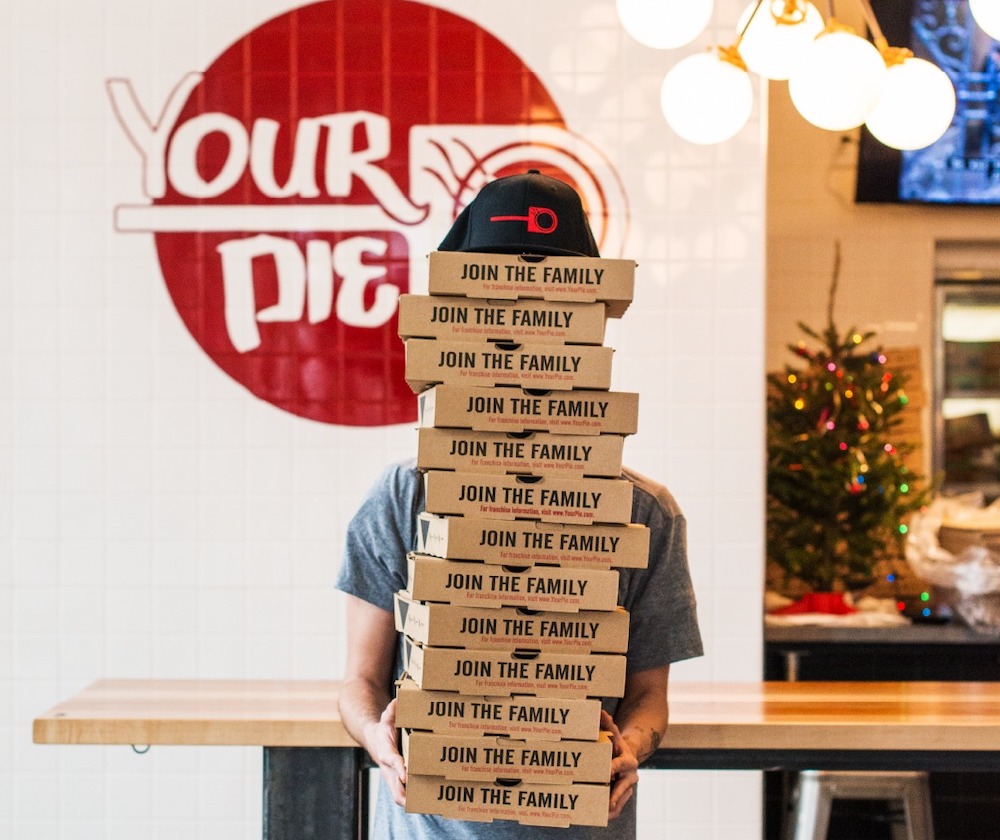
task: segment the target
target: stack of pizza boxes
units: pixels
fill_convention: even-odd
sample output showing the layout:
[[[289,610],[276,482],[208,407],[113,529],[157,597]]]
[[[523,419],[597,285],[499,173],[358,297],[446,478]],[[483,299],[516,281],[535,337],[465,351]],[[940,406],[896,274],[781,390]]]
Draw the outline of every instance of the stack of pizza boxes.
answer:
[[[620,476],[624,436],[636,432],[638,394],[610,391],[612,349],[603,346],[606,318],[622,316],[633,296],[634,262],[582,257],[537,257],[438,251],[430,255],[429,295],[401,297],[398,330],[406,345],[406,379],[419,397],[418,467],[424,472],[425,512],[418,515],[418,550],[408,557],[408,585],[395,599],[395,625],[403,633],[405,675],[398,686],[396,719],[407,767],[407,811],[478,821],[505,819],[540,825],[607,824],[612,744],[600,726],[600,698],[623,695],[629,616],[617,606],[619,567],[646,567],[649,530],[631,523],[632,486]]]

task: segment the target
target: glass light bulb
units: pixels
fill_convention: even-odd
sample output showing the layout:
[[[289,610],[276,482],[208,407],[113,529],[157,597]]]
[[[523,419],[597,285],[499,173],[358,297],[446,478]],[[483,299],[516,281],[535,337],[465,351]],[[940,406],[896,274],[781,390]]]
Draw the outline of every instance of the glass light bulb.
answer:
[[[722,58],[714,50],[693,55],[682,60],[667,73],[661,88],[661,106],[667,122],[676,133],[690,142],[698,144],[712,144],[728,140],[741,130],[751,115],[753,103],[753,91],[748,73]]]
[[[617,12],[623,27],[630,36],[643,45],[660,49],[676,48],[691,43],[706,27],[713,13],[713,0],[616,0]]]
[[[866,121],[867,127],[878,140],[889,147],[904,150],[912,150],[926,147],[941,137],[951,124],[956,108],[956,96],[954,86],[945,72],[930,62],[916,57],[910,57],[888,68],[885,85],[879,102]]]
[[[982,31],[993,39],[1000,40],[1000,3],[995,0],[969,0],[969,9],[977,25]]]
[[[759,10],[753,14],[758,0],[754,0],[743,12],[737,25],[737,31],[744,32],[739,48],[741,54],[750,70],[766,78],[778,80],[787,79],[800,60],[803,53],[811,44],[824,27],[823,17],[813,4],[804,0],[795,0],[795,7],[790,19],[784,15],[787,0],[764,0]],[[752,13],[754,17],[746,24]]]
[[[802,59],[788,80],[789,93],[795,107],[806,120],[820,128],[836,131],[854,128],[862,124],[877,104],[884,84],[886,73],[885,63],[878,51],[870,42],[849,31],[836,30],[822,33],[803,54]]]

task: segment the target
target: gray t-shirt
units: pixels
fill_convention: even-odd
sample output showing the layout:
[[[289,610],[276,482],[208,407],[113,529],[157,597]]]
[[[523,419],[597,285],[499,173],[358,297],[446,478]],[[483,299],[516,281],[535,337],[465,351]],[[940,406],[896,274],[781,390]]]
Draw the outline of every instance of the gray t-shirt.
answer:
[[[684,516],[666,488],[626,468],[622,474],[634,484],[632,521],[650,527],[649,565],[646,569],[620,569],[618,603],[630,613],[630,638],[627,654],[627,671],[632,672],[655,668],[703,654],[687,560]],[[390,612],[393,608],[393,594],[406,586],[406,554],[416,548],[416,517],[423,509],[423,483],[413,460],[391,465],[380,476],[348,526],[344,559],[336,583],[337,588]],[[622,815],[605,828],[577,826],[566,829],[527,827],[513,822],[475,823],[404,813],[380,783],[373,835],[381,840],[437,840],[444,837],[460,840],[513,840],[556,838],[560,840],[630,840],[635,837],[635,796],[629,801]],[[614,716],[618,699],[606,699],[603,706]],[[402,674],[401,644],[397,652],[395,674]]]

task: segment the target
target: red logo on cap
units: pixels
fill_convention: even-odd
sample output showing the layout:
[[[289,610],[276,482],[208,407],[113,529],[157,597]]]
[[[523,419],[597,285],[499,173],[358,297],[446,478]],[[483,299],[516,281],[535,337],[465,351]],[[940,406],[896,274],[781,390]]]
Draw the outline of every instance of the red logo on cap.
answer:
[[[527,225],[527,231],[532,233],[551,234],[558,228],[558,216],[554,211],[548,208],[531,206],[528,210],[528,216],[509,215],[489,217],[491,222],[515,221],[525,221]]]

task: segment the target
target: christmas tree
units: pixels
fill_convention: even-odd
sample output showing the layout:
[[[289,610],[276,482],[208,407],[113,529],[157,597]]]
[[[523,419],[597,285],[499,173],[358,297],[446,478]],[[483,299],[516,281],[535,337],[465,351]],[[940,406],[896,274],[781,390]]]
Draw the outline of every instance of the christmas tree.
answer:
[[[810,348],[804,340],[788,347],[801,361],[801,367],[786,366],[784,373],[768,375],[767,414],[767,559],[783,571],[786,584],[797,580],[814,592],[858,589],[872,584],[879,562],[901,558],[907,516],[926,502],[927,492],[903,462],[912,447],[895,441],[893,432],[907,403],[903,378],[892,374],[882,349],[864,349],[875,336],[852,329],[841,335],[832,318],[840,265],[838,244],[829,296],[827,327],[821,334],[801,323],[798,327],[819,346]]]

